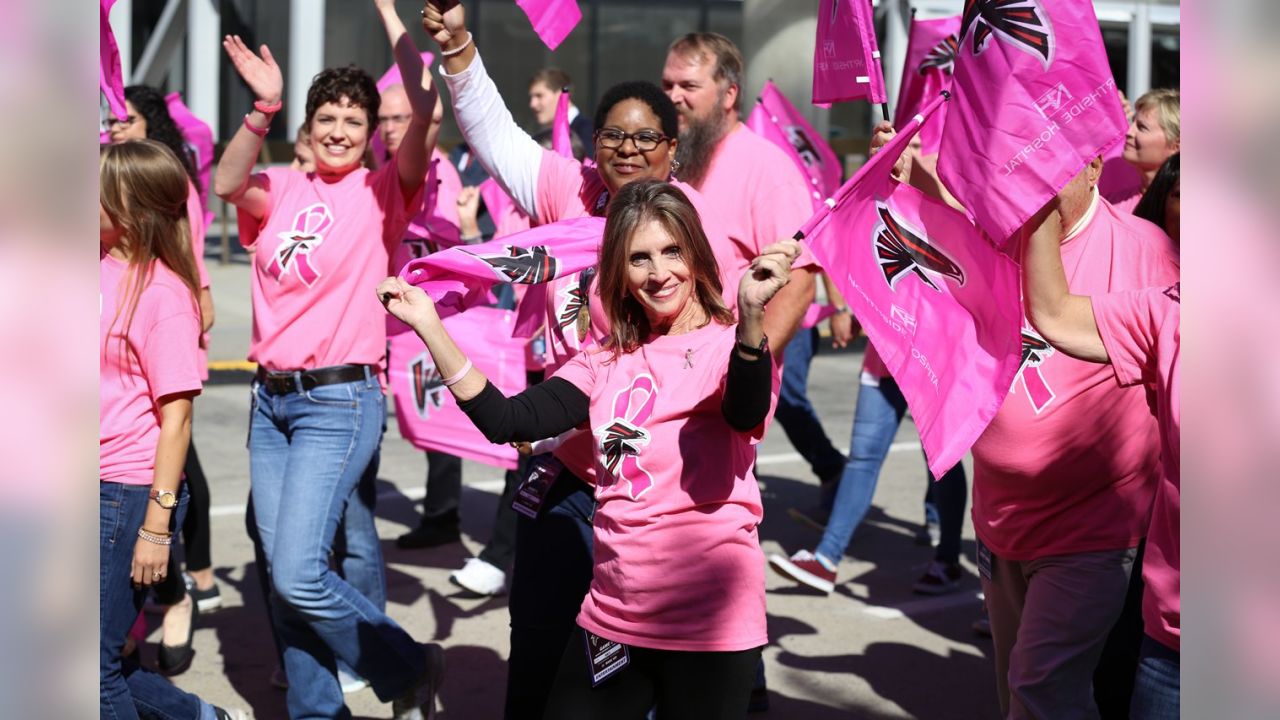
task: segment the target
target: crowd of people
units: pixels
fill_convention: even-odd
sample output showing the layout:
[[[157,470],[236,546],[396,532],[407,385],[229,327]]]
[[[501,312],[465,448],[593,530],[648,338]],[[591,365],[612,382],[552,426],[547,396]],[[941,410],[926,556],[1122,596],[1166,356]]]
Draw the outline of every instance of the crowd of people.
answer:
[[[137,660],[147,596],[164,616],[158,671],[175,676],[190,667],[197,616],[222,604],[212,570],[208,488],[192,440],[192,403],[207,376],[207,333],[215,318],[203,254],[209,192],[236,207],[240,241],[250,253],[253,320],[247,530],[252,539],[288,717],[350,717],[343,693],[368,686],[400,718],[430,718],[445,674],[443,648],[416,640],[387,614],[385,569],[373,516],[387,401],[388,315],[420,337],[447,391],[489,442],[516,444],[521,462],[507,474],[488,545],[449,579],[479,596],[508,592],[510,620],[506,718],[736,718],[767,707],[765,567],[823,594],[835,589],[840,563],[871,505],[879,473],[908,406],[873,347],[864,354],[848,457],[833,446],[806,395],[808,368],[820,341],[817,329],[800,327],[820,281],[831,306],[831,342],[841,348],[859,335],[857,320],[804,244],[790,239],[813,212],[808,183],[785,152],[741,123],[744,60],[731,40],[711,32],[675,38],[659,75],[608,87],[591,115],[569,108],[574,154],[553,151],[549,127],[571,78],[553,67],[531,77],[527,102],[540,127],[532,135],[517,124],[486,68],[458,1],[427,0],[421,13],[463,142],[446,155],[436,144],[446,113],[434,80],[390,0],[374,0],[401,79],[384,85],[354,66],[325,69],[312,80],[293,165],[254,170],[266,136],[283,103],[284,78],[270,50],[228,35],[223,50],[256,100],[205,180],[161,93],[139,85],[126,91],[128,117],[114,117],[100,157],[101,335],[101,716],[245,718],[180,690]],[[1102,192],[1104,157],[1095,158],[1020,231],[1009,252],[1022,266],[1026,342],[1049,348],[1021,367],[1051,389],[1048,401],[1015,388],[973,450],[972,514],[998,703],[1004,718],[1177,717],[1180,619],[1178,597],[1179,93],[1157,89],[1137,98],[1122,155],[1133,181]],[[605,221],[596,265],[549,281],[544,296],[507,286],[494,292],[500,308],[533,301],[545,327],[531,342],[528,388],[507,397],[475,367],[426,292],[395,275],[408,259],[540,226],[593,215]],[[790,515],[824,533],[816,547],[764,559],[757,530],[763,515],[754,451],[775,417],[819,481],[814,503]],[[921,539],[937,547],[915,593],[954,592],[965,577],[960,542],[970,483],[961,464],[937,478],[927,475]],[[458,543],[462,458],[430,449],[421,522],[395,542],[406,550]],[[930,158],[906,151],[894,175],[953,206]],[[878,125],[868,152],[875,153],[895,134],[891,124]],[[482,200],[486,181],[510,198],[502,209]]]

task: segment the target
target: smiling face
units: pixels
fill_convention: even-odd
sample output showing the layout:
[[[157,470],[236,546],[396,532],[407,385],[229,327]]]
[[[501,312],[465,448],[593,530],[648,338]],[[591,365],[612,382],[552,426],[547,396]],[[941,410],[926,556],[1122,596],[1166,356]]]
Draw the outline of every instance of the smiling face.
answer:
[[[595,157],[599,174],[611,193],[616,194],[617,190],[628,183],[641,179],[668,180],[677,144],[675,139],[664,139],[652,150],[645,152],[638,150],[631,139],[624,140],[618,148],[604,148],[598,136],[595,143]],[[630,134],[635,134],[643,131],[663,135],[660,119],[648,104],[638,99],[629,98],[616,103],[606,116],[604,125],[596,131],[610,130]]]
[[[361,164],[369,139],[369,124],[368,111],[363,107],[351,104],[344,96],[339,103],[327,102],[317,108],[310,123],[311,143],[318,169],[333,172],[353,169]]]
[[[1143,171],[1156,171],[1166,159],[1178,151],[1178,142],[1170,142],[1159,121],[1159,115],[1156,107],[1150,106],[1137,112],[1126,137],[1123,156],[1126,161]]]
[[[652,329],[657,331],[700,318],[704,315],[694,297],[695,283],[693,274],[686,263],[686,253],[678,241],[656,220],[648,220],[639,226],[628,241],[626,281],[628,292],[642,307]]]

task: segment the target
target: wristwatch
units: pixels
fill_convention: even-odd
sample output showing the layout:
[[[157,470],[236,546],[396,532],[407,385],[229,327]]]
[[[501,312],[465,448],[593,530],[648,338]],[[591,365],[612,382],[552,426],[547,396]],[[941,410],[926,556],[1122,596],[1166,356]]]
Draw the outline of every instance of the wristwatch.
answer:
[[[744,354],[753,358],[758,359],[764,356],[768,348],[768,337],[762,333],[761,340],[759,346],[752,346],[738,340],[736,344],[737,350]]]
[[[178,503],[178,494],[174,491],[152,488],[150,494],[150,499],[155,500],[158,505],[165,509],[175,509]]]

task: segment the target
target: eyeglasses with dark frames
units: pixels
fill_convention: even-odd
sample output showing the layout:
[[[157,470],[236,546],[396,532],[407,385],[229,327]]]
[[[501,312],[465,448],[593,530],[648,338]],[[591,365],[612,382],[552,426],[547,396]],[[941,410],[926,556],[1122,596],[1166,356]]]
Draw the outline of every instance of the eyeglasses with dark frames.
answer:
[[[643,130],[636,133],[626,133],[619,130],[606,128],[599,130],[595,133],[596,139],[600,146],[609,149],[619,149],[629,138],[639,152],[648,152],[657,148],[659,144],[670,140],[671,138],[662,134],[647,130]]]

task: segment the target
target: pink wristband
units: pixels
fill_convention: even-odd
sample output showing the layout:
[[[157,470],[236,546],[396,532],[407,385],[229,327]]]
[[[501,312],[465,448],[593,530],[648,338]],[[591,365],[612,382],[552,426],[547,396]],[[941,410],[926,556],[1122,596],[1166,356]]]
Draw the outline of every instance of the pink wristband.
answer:
[[[259,128],[250,123],[249,119],[249,115],[245,114],[243,122],[244,126],[256,135],[262,138],[265,138],[269,131],[269,126],[265,128]]]
[[[282,100],[278,100],[274,103],[268,104],[260,100],[256,100],[253,104],[254,109],[266,115],[274,115],[282,108],[283,104]]]
[[[444,379],[442,383],[445,387],[449,387],[461,381],[473,367],[472,362],[468,359],[461,369],[457,372],[449,377]]]

